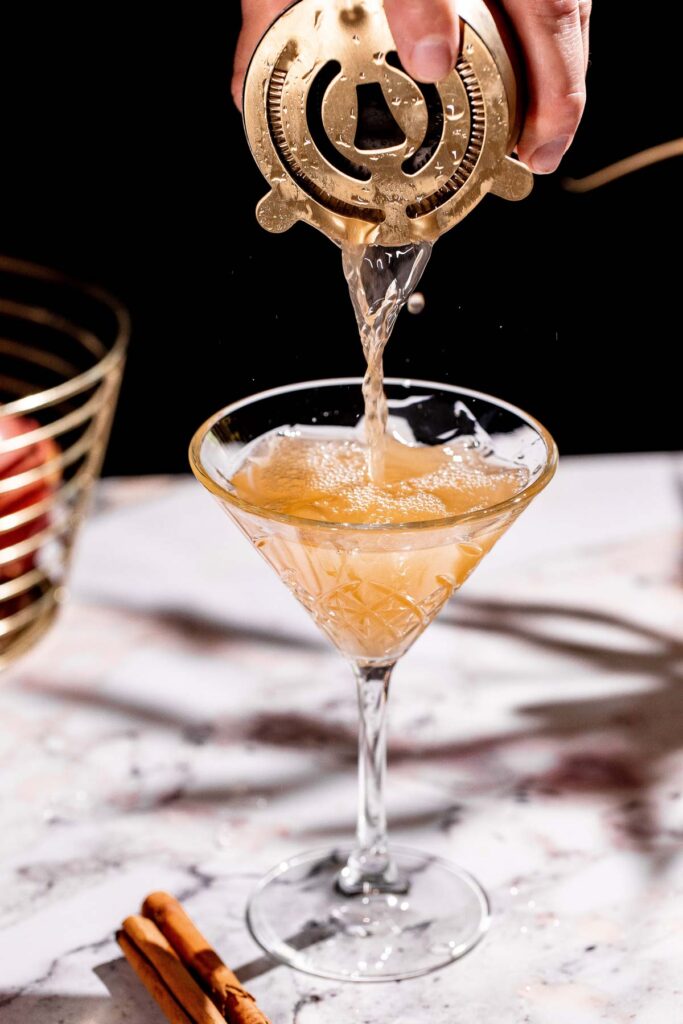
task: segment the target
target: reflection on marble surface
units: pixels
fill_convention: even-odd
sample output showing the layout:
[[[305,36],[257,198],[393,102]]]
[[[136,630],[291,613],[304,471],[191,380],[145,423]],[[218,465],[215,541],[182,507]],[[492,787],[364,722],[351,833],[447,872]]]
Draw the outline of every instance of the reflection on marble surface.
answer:
[[[119,956],[112,933],[151,889],[165,888],[177,894],[226,960],[238,967],[274,1024],[384,1022],[577,1024],[674,1022],[681,1017],[680,961],[683,950],[683,510],[677,488],[682,463],[667,455],[564,460],[560,474],[398,667],[392,699],[388,814],[395,840],[455,860],[481,878],[493,901],[491,935],[470,955],[450,968],[414,982],[363,987],[318,981],[269,963],[250,939],[242,922],[246,898],[257,877],[283,856],[350,836],[355,808],[355,706],[350,674],[282,586],[192,480],[106,483],[79,549],[71,603],[51,636],[0,679],[0,852],[0,1023],[5,1024],[115,1024],[162,1019]]]

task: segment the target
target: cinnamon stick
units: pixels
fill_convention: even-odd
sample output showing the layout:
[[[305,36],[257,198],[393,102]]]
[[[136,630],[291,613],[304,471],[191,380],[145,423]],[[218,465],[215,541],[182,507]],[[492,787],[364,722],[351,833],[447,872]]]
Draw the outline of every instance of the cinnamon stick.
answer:
[[[184,1021],[189,1018],[191,1024],[225,1024],[224,1019],[210,999],[199,987],[180,961],[178,955],[152,920],[135,914],[127,918],[123,923],[123,940],[131,943],[159,976],[163,984],[183,1010],[185,1017],[168,1018],[172,1020]]]
[[[157,972],[139,951],[137,947],[124,932],[119,931],[116,938],[126,958],[140,980],[161,1009],[168,1021],[172,1024],[196,1024],[187,1015],[166,986]]]
[[[230,1024],[270,1024],[268,1019],[257,1006],[252,995],[246,991],[236,976],[223,962],[196,927],[177,900],[166,892],[156,892],[149,895],[143,904],[142,911],[145,916],[153,920],[185,965],[192,973]]]

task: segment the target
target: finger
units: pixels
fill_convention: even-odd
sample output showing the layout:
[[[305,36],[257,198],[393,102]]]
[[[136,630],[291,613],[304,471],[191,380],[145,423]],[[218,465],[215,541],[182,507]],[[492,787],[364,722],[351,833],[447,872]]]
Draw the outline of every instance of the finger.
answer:
[[[589,61],[589,29],[592,6],[592,0],[579,0],[579,9],[581,29],[584,52],[584,72],[587,72]]]
[[[521,138],[517,148],[519,155],[537,173],[549,173],[555,170],[572,141],[585,107],[585,61],[579,0],[506,0],[506,6],[519,37],[525,58],[529,91],[529,106]]]
[[[244,79],[252,55],[262,36],[271,23],[282,10],[289,5],[290,0],[242,0],[243,23],[236,49],[231,86],[231,92],[236,105],[241,111],[242,105],[242,92]]]
[[[384,6],[401,61],[409,74],[422,82],[435,82],[444,78],[455,66],[459,44],[459,25],[456,10],[455,0],[385,0]]]

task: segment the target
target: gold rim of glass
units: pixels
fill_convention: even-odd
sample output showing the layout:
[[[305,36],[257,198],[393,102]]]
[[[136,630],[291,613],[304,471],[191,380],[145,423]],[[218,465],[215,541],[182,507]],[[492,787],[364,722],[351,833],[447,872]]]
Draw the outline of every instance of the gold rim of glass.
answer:
[[[246,512],[264,519],[300,527],[338,531],[389,532],[395,533],[416,530],[448,528],[464,522],[472,522],[490,515],[504,512],[522,503],[527,503],[547,485],[554,475],[558,460],[558,449],[552,436],[540,422],[515,405],[483,392],[440,382],[409,378],[386,377],[384,383],[406,387],[414,386],[439,389],[483,400],[515,414],[541,436],[546,448],[546,460],[540,475],[516,494],[500,502],[480,509],[443,518],[400,523],[340,523],[306,518],[278,512],[245,501],[215,481],[203,464],[201,456],[201,447],[207,435],[220,420],[246,406],[258,401],[301,390],[334,386],[356,385],[360,387],[363,381],[362,377],[338,377],[300,382],[262,391],[229,404],[207,419],[195,432],[189,445],[189,460],[192,471],[203,486],[217,497]]]
[[[80,393],[104,378],[113,367],[124,359],[130,332],[130,318],[127,310],[119,300],[103,289],[44,266],[6,256],[0,256],[0,273],[33,278],[72,289],[85,295],[100,303],[112,313],[116,324],[116,337],[106,352],[88,369],[52,387],[37,391],[6,403],[0,403],[0,415],[23,414],[47,407]],[[77,325],[44,309],[22,307],[22,313],[30,319],[56,327],[81,342],[92,351],[92,335]],[[11,304],[0,296],[0,304],[8,311]]]

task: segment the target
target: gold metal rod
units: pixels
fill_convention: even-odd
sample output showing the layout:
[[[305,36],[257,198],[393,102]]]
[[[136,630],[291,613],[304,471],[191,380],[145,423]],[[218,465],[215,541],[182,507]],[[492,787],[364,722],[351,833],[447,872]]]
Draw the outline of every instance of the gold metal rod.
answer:
[[[110,349],[101,362],[87,371],[85,375],[95,374],[95,379],[101,376],[105,376],[107,371],[122,360],[124,356],[130,331],[130,317],[126,308],[115,298],[105,290],[98,286],[87,284],[53,269],[27,261],[3,255],[0,259],[0,273],[12,274],[19,277],[27,277],[51,284],[72,289],[76,292],[85,295],[107,309],[113,316],[117,329],[115,338]],[[81,379],[77,377],[61,386],[67,388]],[[3,406],[3,412],[7,410],[7,406]],[[102,373],[102,366],[107,367]]]
[[[45,606],[50,606],[54,607],[57,603],[54,590],[50,590],[39,598],[31,603],[28,607],[6,618],[0,620],[0,638],[27,626],[34,620],[38,619],[44,615]]]
[[[25,507],[15,512],[0,516],[0,536],[4,533],[10,532],[39,518],[43,515],[50,512],[55,502],[56,492],[39,501],[33,502]]]
[[[649,148],[612,164],[588,176],[580,178],[564,178],[561,186],[568,192],[579,194],[592,191],[625,176],[663,161],[679,156],[683,156],[683,137]]]
[[[28,395],[5,404],[1,408],[2,414],[22,415],[47,408],[61,401],[69,399],[93,386],[113,372],[118,364],[118,372],[121,372],[125,354],[126,333],[121,336],[121,349],[114,347],[103,360],[78,376],[70,380],[46,390]]]
[[[0,374],[0,388],[7,392],[11,392],[19,395],[23,397],[35,393],[35,384],[13,377],[4,374]],[[0,417],[4,415],[9,405],[6,404],[1,407]]]
[[[19,576],[0,584],[0,602],[6,599],[14,597],[23,592],[39,585],[49,586],[50,582],[43,571],[38,568],[34,568]]]
[[[97,422],[95,419],[81,438],[57,457],[47,461],[40,466],[22,473],[0,480],[0,494],[7,493],[24,488],[54,475],[61,475],[61,471],[86,453],[91,446],[91,440],[97,445]]]
[[[8,299],[0,298],[0,313],[18,319],[50,328],[59,333],[64,334],[78,342],[91,354],[98,360],[102,359],[107,351],[106,346],[91,332],[79,326],[61,315],[40,306],[31,306]]]
[[[0,670],[25,651],[48,629],[61,604],[70,557],[95,476],[102,462],[116,395],[121,379],[129,330],[129,318],[124,308],[106,292],[42,267],[0,256],[0,319],[11,321],[0,327],[0,395],[10,400],[0,405],[0,428],[9,420],[9,434],[0,445],[16,461],[0,478]],[[11,422],[13,416],[35,417],[36,422],[23,423],[24,434],[13,435],[22,426]],[[37,293],[26,298],[27,279]]]
[[[68,482],[52,492],[49,496],[38,502],[33,502],[28,506],[15,512],[0,516],[0,534],[7,532],[34,520],[44,513],[49,512],[54,505],[68,503],[79,490],[87,488],[92,482],[93,475],[89,465],[85,463]]]
[[[24,360],[24,361],[50,369],[67,379],[74,377],[80,372],[78,367],[52,352],[45,352],[35,346],[0,337],[0,353]]]
[[[103,386],[89,399],[81,407],[53,422],[4,440],[0,440],[0,455],[15,451],[19,451],[45,440],[59,436],[74,428],[96,415],[108,400],[106,390]]]
[[[71,287],[95,300],[111,312],[116,328],[116,335],[110,349],[99,362],[72,379],[43,391],[25,395],[0,407],[1,414],[23,414],[48,407],[79,393],[105,378],[116,369],[121,373],[130,329],[130,317],[124,306],[105,291],[99,288],[81,283],[52,270],[8,257],[0,257],[0,272],[8,272]]]
[[[75,511],[63,516],[59,521],[49,525],[44,529],[21,541],[0,550],[0,567],[36,553],[44,544],[65,534],[72,528],[79,518]]]

